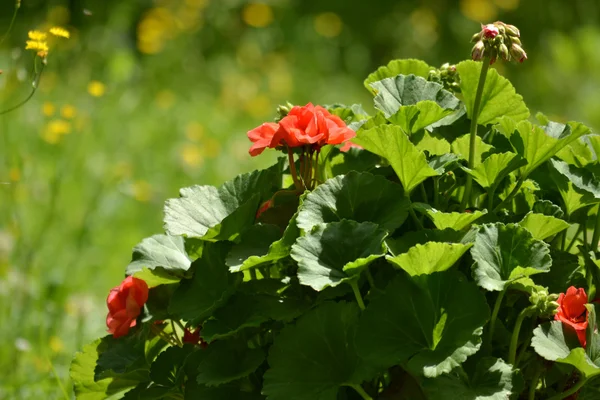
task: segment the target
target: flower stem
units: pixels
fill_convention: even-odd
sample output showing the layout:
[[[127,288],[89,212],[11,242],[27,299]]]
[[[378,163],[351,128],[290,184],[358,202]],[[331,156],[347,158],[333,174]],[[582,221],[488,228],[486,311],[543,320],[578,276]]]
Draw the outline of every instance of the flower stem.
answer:
[[[499,312],[500,306],[501,304],[506,291],[506,288],[500,292],[498,296],[494,305],[493,311],[491,316],[490,323],[489,331],[488,335],[489,339],[489,345],[491,346],[492,344],[493,336],[495,328],[496,319]]]
[[[569,252],[576,241],[579,235],[584,229],[584,223],[580,223],[578,229],[574,235],[572,239],[564,251]]]
[[[365,305],[363,301],[362,296],[359,290],[357,281],[353,280],[350,284],[353,290],[354,295],[361,310],[365,311]]]
[[[366,271],[366,276],[368,281],[371,288],[372,289],[376,288],[375,287],[375,285],[374,280],[369,268],[367,266]]]
[[[433,200],[434,204],[434,208],[438,209],[439,207],[439,177],[434,177],[433,180],[434,189],[433,190],[434,199]]]
[[[529,388],[528,399],[529,400],[535,400],[535,396],[538,382],[540,378],[543,371],[543,364],[539,363],[536,368]]]
[[[298,193],[302,193],[303,191],[303,187],[298,178],[297,172],[294,160],[292,149],[288,147],[288,157],[290,172],[291,175],[295,186]]]
[[[493,209],[494,213],[500,210],[503,206],[509,202],[516,196],[520,189],[524,181],[524,177],[522,175],[518,180],[515,186],[508,196],[497,206]]]
[[[347,386],[349,386],[353,388],[364,400],[372,400],[372,397],[363,389],[361,385],[357,384],[351,384]]]
[[[516,353],[521,325],[525,318],[531,314],[531,312],[535,310],[535,306],[532,305],[522,310],[517,319],[514,326],[511,338],[510,347],[509,345],[508,363],[515,366]]]
[[[408,198],[409,202],[409,213],[413,219],[415,223],[420,230],[423,230],[424,228],[423,224],[421,222],[418,218],[412,206],[412,204],[410,200],[410,198]]]
[[[600,207],[599,207],[596,218],[596,222],[595,227],[593,233],[591,245],[591,250],[595,252],[598,250],[598,243],[600,239]]]
[[[17,14],[21,4],[21,0],[16,0],[15,5],[15,6],[11,20],[9,26],[7,30],[0,41],[0,45],[8,38],[16,20]]]
[[[549,400],[561,400],[566,398],[576,393],[587,383],[588,379],[582,376],[578,382],[568,390],[564,392],[558,394],[548,399]]]
[[[488,71],[490,64],[490,57],[484,57],[482,61],[482,66],[472,112],[471,118],[470,135],[470,142],[469,153],[468,168],[473,170],[475,161],[476,140],[477,134],[478,120],[480,109],[482,96]],[[467,178],[460,209],[463,213],[470,198],[473,178],[470,174],[467,174]]]
[[[19,108],[25,104],[33,97],[37,90],[39,85],[44,68],[45,64],[43,61],[38,72],[37,63],[37,59],[40,57],[35,56],[34,61],[34,65],[35,75],[33,79],[32,85],[32,89],[28,96],[23,100],[15,105],[10,107],[7,109],[0,111],[0,115],[6,114]]]

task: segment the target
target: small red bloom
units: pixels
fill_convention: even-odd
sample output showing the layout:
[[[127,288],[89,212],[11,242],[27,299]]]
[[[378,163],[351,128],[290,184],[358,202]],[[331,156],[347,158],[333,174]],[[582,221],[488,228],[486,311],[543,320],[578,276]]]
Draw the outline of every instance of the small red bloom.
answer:
[[[349,141],[346,141],[342,147],[340,149],[341,152],[347,152],[352,148],[363,149],[363,147],[359,145],[353,143]]]
[[[325,108],[309,103],[305,106],[294,106],[289,112],[279,123],[266,123],[248,132],[249,139],[254,143],[250,150],[252,156],[258,155],[267,147],[274,148],[284,145],[291,148],[311,145],[317,149],[327,144],[340,144],[355,136],[355,132],[346,126],[342,119],[328,112]]]
[[[488,24],[486,25],[482,25],[482,32],[484,37],[489,39],[494,38],[499,34],[499,29],[493,24]]]
[[[114,339],[127,334],[130,328],[136,326],[136,320],[141,312],[141,309],[148,299],[148,285],[143,280],[129,276],[120,285],[110,290],[107,300],[107,304],[109,311],[106,321],[109,333],[113,334]]]
[[[275,147],[271,145],[274,135],[279,128],[279,125],[275,123],[263,123],[263,124],[247,133],[249,139],[254,143],[250,149],[249,152],[251,156],[256,156],[262,153],[266,147]]]
[[[205,348],[209,345],[201,339],[200,336],[201,327],[198,327],[193,331],[188,328],[185,329],[183,339],[183,343],[198,344],[203,348]]]
[[[266,201],[259,207],[255,217],[257,220],[261,215],[264,212],[273,206],[273,201],[274,200],[270,199]]]
[[[585,305],[588,301],[588,297],[583,288],[576,288],[572,285],[565,293],[561,293],[557,301],[559,305],[558,311],[553,318],[575,329],[575,330],[582,347],[585,347],[586,343],[586,332],[588,324],[587,315],[588,314]]]

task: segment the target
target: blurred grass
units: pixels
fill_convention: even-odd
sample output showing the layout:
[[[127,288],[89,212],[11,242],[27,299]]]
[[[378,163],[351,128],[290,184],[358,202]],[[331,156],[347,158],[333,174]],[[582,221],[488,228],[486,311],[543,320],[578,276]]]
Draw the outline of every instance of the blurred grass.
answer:
[[[370,98],[361,82],[370,71],[394,58],[416,57],[435,65],[469,58],[471,34],[478,30],[478,23],[500,19],[520,26],[529,59],[524,65],[496,65],[501,73],[511,78],[533,112],[540,110],[557,120],[577,119],[599,129],[600,43],[599,6],[591,0],[566,4],[560,1],[476,0],[387,1],[369,2],[333,0],[327,2],[281,0],[255,4],[239,0],[81,1],[23,1],[14,31],[0,52],[0,110],[8,107],[28,95],[32,54],[22,50],[28,29],[62,25],[72,30],[72,38],[52,50],[37,94],[23,109],[0,117],[0,336],[0,399],[62,398],[71,396],[67,370],[74,351],[105,331],[105,296],[122,278],[132,247],[145,237],[161,231],[163,200],[176,196],[179,187],[195,184],[219,184],[238,173],[269,165],[276,158],[273,152],[252,160],[247,154],[249,144],[244,132],[273,117],[276,105],[289,100],[295,103],[363,103],[370,110]],[[13,4],[7,1],[0,5],[1,30],[7,27]]]

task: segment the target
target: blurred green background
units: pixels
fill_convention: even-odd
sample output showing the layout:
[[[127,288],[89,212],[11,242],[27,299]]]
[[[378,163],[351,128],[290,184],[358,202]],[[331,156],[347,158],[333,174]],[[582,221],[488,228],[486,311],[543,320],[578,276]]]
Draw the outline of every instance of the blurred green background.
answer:
[[[0,399],[71,398],[68,369],[74,350],[105,332],[105,298],[110,288],[120,283],[133,246],[146,237],[161,231],[163,201],[177,195],[179,187],[195,184],[219,184],[239,173],[272,163],[275,153],[249,158],[246,131],[274,117],[276,106],[289,100],[294,103],[362,103],[370,110],[371,98],[361,83],[369,72],[395,58],[420,58],[435,66],[470,57],[470,36],[479,29],[479,23],[499,20],[519,26],[530,59],[522,65],[495,63],[501,74],[510,78],[533,112],[542,111],[557,121],[580,120],[600,130],[600,6],[596,0],[459,0],[274,0],[254,3],[240,0],[22,0],[13,31],[0,48],[0,109],[8,108],[26,97],[30,90],[33,53],[23,50],[28,30],[60,25],[71,30],[71,38],[52,46],[39,88],[33,99],[20,109],[0,117],[0,367]],[[0,31],[7,31],[15,4],[13,0],[0,1]]]

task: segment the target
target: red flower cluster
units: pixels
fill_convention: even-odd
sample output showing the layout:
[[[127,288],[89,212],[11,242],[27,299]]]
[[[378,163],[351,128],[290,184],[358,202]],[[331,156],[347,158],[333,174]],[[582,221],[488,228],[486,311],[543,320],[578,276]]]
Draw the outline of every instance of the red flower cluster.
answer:
[[[583,288],[578,289],[571,285],[565,293],[561,293],[557,301],[559,305],[558,310],[554,317],[557,320],[572,327],[576,332],[582,347],[586,347],[586,332],[588,325],[587,315],[588,313],[585,305],[588,301],[587,294]]]
[[[113,334],[114,338],[125,336],[128,332],[130,328],[136,326],[136,320],[141,312],[141,309],[148,299],[148,285],[143,280],[129,276],[120,285],[110,290],[107,300],[107,304],[109,311],[106,321],[109,333]]]
[[[251,156],[260,155],[266,147],[273,148],[283,145],[293,148],[308,145],[319,148],[327,144],[340,144],[355,136],[355,132],[346,126],[342,119],[329,113],[325,108],[308,103],[305,107],[294,106],[287,115],[278,123],[266,123],[248,132],[248,138],[254,143],[249,151]]]
[[[191,329],[187,328],[185,329],[183,339],[183,343],[187,343],[197,345],[204,349],[208,346],[208,344],[200,338],[201,327],[197,327],[196,329],[192,331]]]

